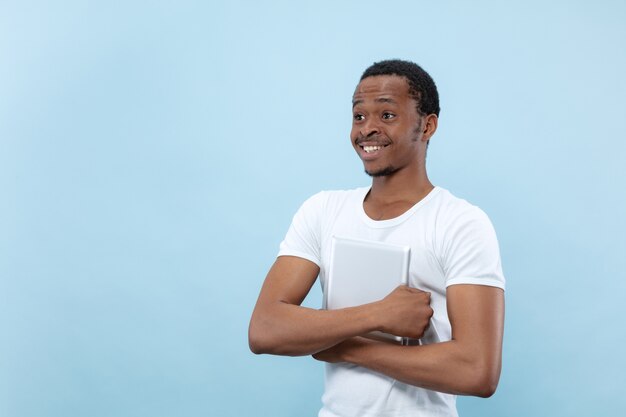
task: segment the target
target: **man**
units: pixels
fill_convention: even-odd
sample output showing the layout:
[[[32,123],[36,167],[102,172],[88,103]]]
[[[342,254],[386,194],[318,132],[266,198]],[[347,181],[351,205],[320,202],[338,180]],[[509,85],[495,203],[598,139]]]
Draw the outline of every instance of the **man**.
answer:
[[[372,180],[371,187],[345,191],[322,192],[308,199],[298,211],[280,248],[279,256],[267,275],[250,322],[249,341],[252,352],[285,355],[310,355],[326,363],[326,385],[320,417],[371,416],[456,416],[455,395],[491,396],[495,390],[500,376],[504,312],[504,284],[497,240],[489,219],[480,209],[431,184],[427,176],[425,161],[427,146],[438,125],[439,106],[437,89],[431,77],[418,65],[407,61],[391,60],[376,63],[365,71],[354,93],[351,142]],[[319,276],[324,286],[330,258],[330,239],[332,234],[411,246],[410,287],[400,286],[380,301],[360,306],[335,310],[315,310],[299,306]],[[423,345],[403,346],[361,337],[373,330],[430,341]]]

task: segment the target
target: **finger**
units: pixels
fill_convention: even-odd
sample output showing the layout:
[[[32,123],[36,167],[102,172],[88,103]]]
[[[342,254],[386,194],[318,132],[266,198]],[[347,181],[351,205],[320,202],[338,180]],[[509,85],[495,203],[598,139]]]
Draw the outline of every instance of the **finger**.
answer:
[[[424,291],[420,289],[412,287],[405,286],[406,289],[413,293],[418,294],[423,293],[428,295],[429,297],[431,294],[431,293],[427,291]]]

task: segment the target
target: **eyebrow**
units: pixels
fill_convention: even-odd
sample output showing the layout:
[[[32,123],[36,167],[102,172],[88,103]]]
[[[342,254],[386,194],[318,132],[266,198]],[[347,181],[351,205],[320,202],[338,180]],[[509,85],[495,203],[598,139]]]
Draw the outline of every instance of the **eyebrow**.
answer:
[[[386,103],[397,104],[397,102],[391,98],[390,98],[380,97],[382,98],[377,98],[373,101],[381,103]],[[363,103],[364,100],[360,99],[356,99],[358,100],[353,100],[352,105],[353,109],[356,105]]]

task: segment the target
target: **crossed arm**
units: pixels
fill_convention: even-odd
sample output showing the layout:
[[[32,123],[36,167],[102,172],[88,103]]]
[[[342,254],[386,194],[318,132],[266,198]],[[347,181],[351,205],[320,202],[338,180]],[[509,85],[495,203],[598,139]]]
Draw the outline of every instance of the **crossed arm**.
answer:
[[[453,285],[447,289],[448,314],[452,327],[452,341],[422,346],[401,346],[357,337],[375,330],[416,338],[422,335],[432,314],[429,304],[430,298],[428,293],[406,287],[400,287],[379,302],[338,310],[315,310],[299,306],[316,280],[320,268],[305,259],[293,257],[279,257],[267,276],[250,322],[249,335],[250,348],[253,352],[286,355],[313,355],[316,359],[329,362],[350,362],[387,375],[400,381],[427,389],[463,395],[490,396],[495,392],[500,373],[504,314],[504,296],[501,288],[473,285]]]

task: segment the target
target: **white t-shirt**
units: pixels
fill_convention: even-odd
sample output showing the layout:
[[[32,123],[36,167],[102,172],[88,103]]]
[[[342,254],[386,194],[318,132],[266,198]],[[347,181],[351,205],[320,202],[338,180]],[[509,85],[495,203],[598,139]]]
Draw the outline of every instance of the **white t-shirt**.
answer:
[[[304,202],[294,217],[286,236],[280,246],[279,256],[297,256],[319,265],[321,286],[325,286],[330,258],[331,236],[337,236],[378,241],[411,246],[411,258],[409,272],[409,285],[431,293],[431,303],[434,313],[430,326],[423,340],[428,344],[451,340],[451,329],[446,306],[446,289],[448,285],[463,284],[488,285],[504,289],[505,282],[502,272],[497,238],[491,223],[483,211],[439,187],[435,187],[428,195],[400,216],[389,220],[375,221],[368,217],[363,208],[363,201],[370,187],[344,191],[326,191],[318,193]],[[413,416],[428,417],[457,416],[455,396],[428,390],[405,384],[379,373],[351,364],[326,364],[326,383],[319,417],[370,417]]]

